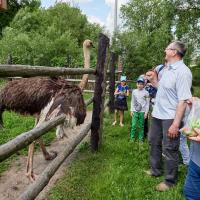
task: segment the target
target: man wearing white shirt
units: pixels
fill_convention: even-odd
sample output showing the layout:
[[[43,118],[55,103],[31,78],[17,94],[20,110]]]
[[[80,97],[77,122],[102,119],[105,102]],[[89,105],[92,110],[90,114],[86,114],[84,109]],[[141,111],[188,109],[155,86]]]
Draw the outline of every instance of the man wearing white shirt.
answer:
[[[170,43],[165,50],[166,55],[165,58],[168,64],[167,68],[165,70],[159,83],[156,99],[155,105],[152,114],[152,123],[150,133],[150,143],[151,147],[150,152],[150,158],[151,170],[150,172],[152,176],[158,176],[162,175],[162,156],[164,157],[165,165],[166,166],[165,173],[165,180],[155,187],[159,191],[166,191],[175,184],[177,177],[178,170],[179,152],[179,146],[180,138],[179,129],[181,125],[182,118],[185,111],[186,105],[186,101],[192,97],[190,89],[192,85],[192,75],[190,69],[184,64],[182,59],[185,55],[186,49],[184,44],[178,41]]]

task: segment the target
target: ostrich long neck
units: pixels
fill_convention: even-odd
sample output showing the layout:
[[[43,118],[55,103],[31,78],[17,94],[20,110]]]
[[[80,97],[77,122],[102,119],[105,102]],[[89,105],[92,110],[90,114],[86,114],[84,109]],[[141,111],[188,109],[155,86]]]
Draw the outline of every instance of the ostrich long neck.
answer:
[[[83,48],[84,60],[84,68],[88,69],[89,67],[90,69],[90,48],[88,48],[84,46]]]
[[[90,68],[90,48],[89,48],[84,45],[83,46],[84,62],[84,68],[86,69]],[[86,87],[88,80],[88,74],[84,74],[80,83],[79,86],[81,89],[82,90]]]

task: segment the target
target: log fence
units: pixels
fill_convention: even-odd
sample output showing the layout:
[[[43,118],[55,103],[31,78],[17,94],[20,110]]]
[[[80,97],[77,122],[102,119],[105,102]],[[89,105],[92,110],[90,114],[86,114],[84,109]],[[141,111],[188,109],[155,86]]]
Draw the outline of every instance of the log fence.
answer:
[[[88,133],[91,129],[91,147],[92,151],[98,151],[99,148],[102,142],[102,138],[103,118],[104,109],[108,104],[112,100],[105,100],[106,92],[106,86],[107,76],[112,76],[110,83],[113,82],[113,68],[112,71],[110,66],[109,74],[107,71],[110,64],[109,44],[109,40],[107,36],[100,34],[99,39],[98,56],[96,69],[68,68],[59,68],[36,66],[12,65],[0,65],[0,77],[14,77],[18,76],[20,77],[43,76],[59,76],[81,74],[95,74],[95,87],[94,96],[85,102],[86,106],[87,106],[93,103],[92,121],[88,123],[78,136],[72,139],[65,150],[52,161],[34,183],[32,183],[24,193],[20,195],[18,199],[23,200],[28,200],[35,199],[37,196],[48,183],[51,178],[55,173],[59,167],[64,161],[73,151],[76,147],[83,139]],[[46,133],[53,128],[60,124],[64,122],[65,118],[63,114],[51,120],[47,121],[40,125],[27,132],[23,133],[7,143],[0,146],[0,161],[4,160],[19,150],[23,148]],[[112,67],[114,67],[113,61],[112,63]]]

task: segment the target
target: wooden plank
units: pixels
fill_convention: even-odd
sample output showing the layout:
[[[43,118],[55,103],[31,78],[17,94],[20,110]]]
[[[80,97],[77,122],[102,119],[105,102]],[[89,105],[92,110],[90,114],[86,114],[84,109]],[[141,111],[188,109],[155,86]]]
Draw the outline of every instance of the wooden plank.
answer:
[[[7,0],[0,0],[0,10],[7,10]]]
[[[14,77],[18,76],[23,77],[45,76],[55,76],[72,75],[91,74],[95,74],[95,70],[93,69],[75,68],[71,68],[53,67],[38,66],[22,65],[8,65],[4,64],[6,65],[0,65],[0,77]]]

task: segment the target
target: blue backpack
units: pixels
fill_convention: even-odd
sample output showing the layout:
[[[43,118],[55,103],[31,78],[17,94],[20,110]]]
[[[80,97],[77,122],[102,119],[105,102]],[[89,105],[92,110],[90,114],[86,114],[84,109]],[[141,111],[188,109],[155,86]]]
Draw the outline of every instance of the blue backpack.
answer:
[[[157,88],[152,86],[153,85],[147,85],[145,88],[146,91],[148,91],[149,95],[151,98],[155,98],[157,92]]]

